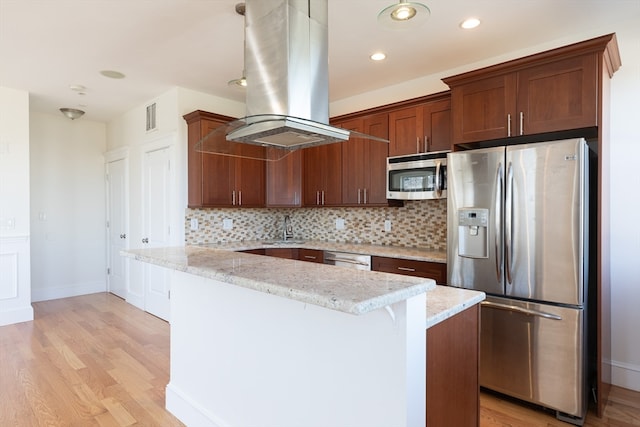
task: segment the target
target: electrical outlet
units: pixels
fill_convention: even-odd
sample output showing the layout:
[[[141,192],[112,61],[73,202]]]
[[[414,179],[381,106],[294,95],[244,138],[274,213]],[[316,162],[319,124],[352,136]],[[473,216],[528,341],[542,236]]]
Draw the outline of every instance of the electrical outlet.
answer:
[[[385,220],[384,223],[384,231],[386,232],[390,232],[392,227],[391,226],[391,220]]]
[[[345,220],[341,218],[337,218],[335,223],[336,229],[337,230],[344,230],[345,228]]]
[[[229,230],[233,229],[233,220],[231,219],[223,219],[223,230]]]
[[[193,231],[197,231],[199,227],[198,219],[196,218],[191,218],[190,221],[190,229]]]

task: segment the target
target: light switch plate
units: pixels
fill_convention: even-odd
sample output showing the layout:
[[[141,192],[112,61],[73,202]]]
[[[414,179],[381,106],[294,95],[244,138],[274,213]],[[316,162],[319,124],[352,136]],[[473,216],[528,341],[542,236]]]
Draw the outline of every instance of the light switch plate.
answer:
[[[223,219],[223,230],[229,230],[233,229],[233,220],[231,219]]]
[[[345,220],[342,218],[337,218],[336,221],[336,229],[339,230],[344,230],[345,228]]]
[[[391,226],[391,220],[385,220],[384,223],[384,231],[386,232],[390,232],[392,227]]]
[[[199,227],[198,219],[196,218],[191,218],[190,221],[190,229],[193,231],[197,231]]]

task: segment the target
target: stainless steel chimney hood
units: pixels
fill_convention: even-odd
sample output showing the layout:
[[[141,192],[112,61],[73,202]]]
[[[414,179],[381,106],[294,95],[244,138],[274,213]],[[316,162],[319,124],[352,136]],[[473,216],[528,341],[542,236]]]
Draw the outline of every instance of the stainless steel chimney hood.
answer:
[[[238,143],[254,144],[272,148],[270,160],[279,158],[294,150],[312,146],[345,141],[352,137],[388,142],[387,140],[329,125],[328,66],[328,38],[327,31],[328,11],[327,0],[245,0],[245,74],[247,82],[246,95],[246,117],[230,123],[227,127],[219,128],[196,145],[196,150],[220,154],[235,155],[232,146]],[[281,155],[273,155],[274,151],[280,151]],[[226,134],[225,139],[221,138],[223,130]]]

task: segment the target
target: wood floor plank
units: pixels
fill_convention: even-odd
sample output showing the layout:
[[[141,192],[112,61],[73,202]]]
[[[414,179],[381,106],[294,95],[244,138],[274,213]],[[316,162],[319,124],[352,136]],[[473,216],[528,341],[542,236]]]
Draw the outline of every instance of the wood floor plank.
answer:
[[[0,426],[33,427],[117,427],[133,425],[167,427],[185,426],[165,409],[165,387],[169,380],[169,363],[170,351],[169,324],[136,308],[111,294],[101,293],[91,295],[33,303],[35,321],[0,327]],[[554,413],[495,394],[482,392],[481,397],[481,427],[571,427],[566,423],[557,420]],[[640,427],[640,393],[612,386],[610,398],[602,419],[598,419],[593,412],[588,413],[585,427]]]

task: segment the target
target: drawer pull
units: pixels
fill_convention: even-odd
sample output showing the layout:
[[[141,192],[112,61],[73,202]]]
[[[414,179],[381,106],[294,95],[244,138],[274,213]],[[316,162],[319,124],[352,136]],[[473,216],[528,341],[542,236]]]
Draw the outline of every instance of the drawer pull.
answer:
[[[397,267],[398,270],[413,272],[417,271],[416,270],[415,268],[403,267]]]
[[[304,258],[309,259],[317,259],[317,257],[315,256],[305,255]]]

